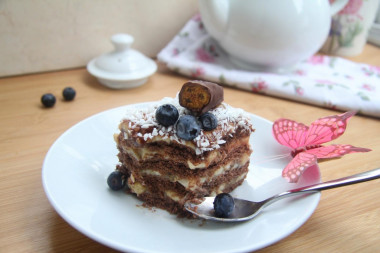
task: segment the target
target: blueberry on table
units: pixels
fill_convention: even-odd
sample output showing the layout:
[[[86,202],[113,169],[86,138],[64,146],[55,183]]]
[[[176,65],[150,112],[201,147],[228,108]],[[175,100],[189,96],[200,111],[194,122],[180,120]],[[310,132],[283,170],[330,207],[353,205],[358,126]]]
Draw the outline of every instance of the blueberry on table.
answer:
[[[187,140],[192,140],[197,137],[200,133],[201,127],[200,123],[194,116],[190,115],[182,115],[178,120],[176,126],[176,128],[177,136],[182,139]]]
[[[167,127],[175,124],[179,116],[179,114],[177,109],[174,105],[170,104],[166,104],[162,105],[157,108],[155,116],[156,116],[156,120],[162,125]]]
[[[48,94],[44,94],[41,98],[41,101],[44,106],[49,108],[54,106],[56,101],[56,99],[54,95],[50,93],[46,93]]]
[[[73,100],[75,98],[76,92],[72,87],[67,87],[63,90],[62,94],[64,98],[64,100],[69,101]]]
[[[216,196],[213,203],[214,205],[215,216],[221,218],[225,218],[229,217],[232,213],[234,209],[235,205],[233,197],[230,194],[226,193],[221,193]]]
[[[124,180],[124,175],[119,171],[113,171],[108,177],[107,179],[107,183],[110,188],[111,189],[115,191],[116,191],[120,190],[124,188],[126,184],[126,180]]]
[[[209,131],[215,129],[217,127],[218,121],[215,115],[209,112],[205,112],[207,113],[202,114],[199,119],[202,125],[202,128],[207,131]]]

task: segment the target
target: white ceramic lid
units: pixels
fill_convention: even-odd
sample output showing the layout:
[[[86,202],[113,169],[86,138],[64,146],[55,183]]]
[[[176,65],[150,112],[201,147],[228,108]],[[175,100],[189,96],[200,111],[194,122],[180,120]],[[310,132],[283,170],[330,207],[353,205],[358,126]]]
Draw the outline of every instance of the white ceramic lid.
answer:
[[[121,82],[125,81],[127,87],[131,81],[137,81],[143,79],[145,79],[151,75],[157,70],[157,66],[155,62],[141,53],[131,48],[131,44],[133,43],[134,39],[131,35],[119,33],[121,34],[116,34],[111,37],[111,41],[115,48],[113,51],[102,55],[90,61],[87,67],[88,71],[102,82],[101,80],[117,81]]]

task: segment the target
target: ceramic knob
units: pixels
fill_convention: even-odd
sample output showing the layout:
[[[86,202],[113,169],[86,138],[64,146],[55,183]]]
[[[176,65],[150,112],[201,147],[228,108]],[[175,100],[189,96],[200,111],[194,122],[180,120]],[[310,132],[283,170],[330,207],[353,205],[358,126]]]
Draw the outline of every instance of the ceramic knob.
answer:
[[[116,51],[121,52],[119,51],[124,51],[129,49],[134,41],[134,37],[128,34],[116,34],[111,37],[111,41],[114,46]]]

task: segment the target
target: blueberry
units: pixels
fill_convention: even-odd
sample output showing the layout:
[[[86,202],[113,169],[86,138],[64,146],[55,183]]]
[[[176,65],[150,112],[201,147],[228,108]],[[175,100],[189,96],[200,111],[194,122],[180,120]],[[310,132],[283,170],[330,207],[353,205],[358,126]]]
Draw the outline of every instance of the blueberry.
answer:
[[[202,115],[201,115],[199,119],[202,125],[202,128],[207,131],[209,131],[215,129],[217,127],[218,121],[215,115],[214,115],[211,113],[207,112]]]
[[[155,116],[156,116],[156,120],[162,125],[167,127],[175,124],[179,116],[178,110],[177,109],[174,105],[170,104],[164,104],[157,108]]]
[[[46,107],[50,107],[49,108],[54,106],[56,101],[56,99],[54,95],[50,93],[46,93],[48,94],[44,94],[41,98],[41,100],[42,104]]]
[[[72,87],[66,87],[63,91],[62,93],[64,98],[64,100],[69,101],[73,100],[75,98],[76,92]]]
[[[107,183],[110,188],[111,189],[115,191],[116,191],[120,190],[124,188],[126,184],[126,180],[124,179],[124,175],[119,171],[115,170],[117,171],[114,171],[109,175],[107,179]]]
[[[226,193],[221,193],[216,196],[214,200],[214,207],[215,215],[216,217],[225,218],[229,217],[232,213],[235,205],[233,197],[230,194]]]
[[[187,140],[192,140],[198,136],[200,132],[201,128],[201,126],[199,122],[194,116],[190,115],[182,115],[178,120],[176,126],[176,128],[177,136],[182,139]]]

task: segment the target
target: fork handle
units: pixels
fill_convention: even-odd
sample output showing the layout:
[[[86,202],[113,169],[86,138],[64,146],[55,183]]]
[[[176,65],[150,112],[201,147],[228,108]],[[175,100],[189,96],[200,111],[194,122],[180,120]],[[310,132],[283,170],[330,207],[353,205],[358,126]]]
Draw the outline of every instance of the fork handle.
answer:
[[[356,174],[338,179],[320,183],[291,190],[288,192],[299,192],[320,191],[330,189],[357,183],[363,182],[380,178],[380,168],[377,168],[372,170]]]
[[[266,206],[274,202],[283,198],[295,195],[309,193],[314,193],[320,191],[339,187],[358,183],[376,179],[380,178],[380,168],[372,170],[345,177],[325,182],[315,184],[294,189],[281,193],[270,198],[266,200],[264,206]]]

